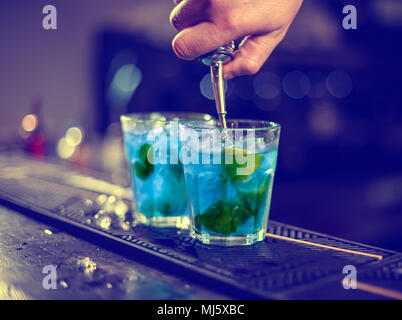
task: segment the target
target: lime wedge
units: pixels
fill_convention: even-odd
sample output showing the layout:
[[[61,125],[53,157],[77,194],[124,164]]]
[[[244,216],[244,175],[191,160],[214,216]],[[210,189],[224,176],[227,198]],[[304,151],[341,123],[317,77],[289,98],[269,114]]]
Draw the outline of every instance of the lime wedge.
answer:
[[[264,157],[261,153],[251,153],[246,150],[242,149],[234,148],[224,148],[222,154],[223,170],[230,180],[232,182],[237,182],[242,180],[246,178],[256,171],[260,166],[263,161]]]

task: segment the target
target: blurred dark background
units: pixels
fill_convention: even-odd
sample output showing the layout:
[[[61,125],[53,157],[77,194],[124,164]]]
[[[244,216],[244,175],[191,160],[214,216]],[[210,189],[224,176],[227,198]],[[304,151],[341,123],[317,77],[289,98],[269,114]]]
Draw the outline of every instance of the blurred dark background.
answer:
[[[257,75],[234,79],[228,83],[227,98],[230,117],[264,119],[282,124],[279,158],[271,211],[272,219],[361,242],[402,251],[402,61],[402,1],[398,0],[305,0],[286,38]],[[0,150],[7,152],[21,150],[37,157],[60,158],[80,169],[94,168],[110,172],[116,181],[124,183],[125,172],[120,140],[119,115],[126,112],[167,110],[215,112],[207,68],[197,62],[180,61],[174,54],[170,45],[174,32],[167,21],[174,1],[158,0],[116,0],[54,1],[58,14],[58,29],[46,31],[42,27],[42,9],[48,2],[43,1],[1,0],[0,6]],[[357,30],[344,30],[342,8],[349,3],[357,7]]]

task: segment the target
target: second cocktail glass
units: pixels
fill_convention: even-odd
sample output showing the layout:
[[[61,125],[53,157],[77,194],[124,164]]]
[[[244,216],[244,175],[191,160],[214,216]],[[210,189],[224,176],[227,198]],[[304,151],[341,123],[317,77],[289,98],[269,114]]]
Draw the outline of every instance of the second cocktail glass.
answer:
[[[125,150],[129,168],[133,193],[133,213],[135,221],[151,226],[187,228],[189,223],[185,184],[182,165],[179,160],[178,125],[180,121],[199,120],[207,121],[213,118],[209,115],[200,113],[178,113],[170,112],[162,113],[154,112],[152,113],[135,113],[121,116],[121,120]]]

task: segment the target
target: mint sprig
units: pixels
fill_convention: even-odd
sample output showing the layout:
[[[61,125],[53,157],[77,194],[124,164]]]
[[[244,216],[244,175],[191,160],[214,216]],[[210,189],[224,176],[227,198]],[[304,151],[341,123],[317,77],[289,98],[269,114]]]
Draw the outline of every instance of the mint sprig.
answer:
[[[237,231],[240,225],[247,221],[251,217],[253,216],[257,218],[259,209],[264,203],[272,177],[271,174],[265,178],[264,183],[260,189],[244,193],[240,193],[236,199],[224,200],[219,200],[206,209],[202,214],[195,216],[195,226],[200,232],[203,227],[211,231],[224,235],[228,235]]]

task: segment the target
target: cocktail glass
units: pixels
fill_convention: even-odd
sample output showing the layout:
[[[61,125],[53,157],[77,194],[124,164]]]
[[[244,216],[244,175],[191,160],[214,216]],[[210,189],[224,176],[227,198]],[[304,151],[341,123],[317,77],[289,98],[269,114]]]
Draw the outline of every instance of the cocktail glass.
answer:
[[[134,221],[144,224],[161,227],[168,227],[187,228],[189,224],[185,184],[182,165],[179,160],[178,129],[179,122],[191,120],[200,120],[207,121],[213,118],[209,115],[200,113],[170,112],[162,113],[154,112],[152,113],[135,113],[121,116],[121,120],[126,156],[130,173],[133,193],[133,211]]]
[[[205,122],[187,122],[179,125],[181,149],[180,155],[183,165],[189,204],[190,230],[192,236],[207,244],[226,245],[248,245],[264,239],[266,234],[274,175],[276,167],[280,129],[280,125],[272,122],[251,120],[227,120],[227,128],[220,128],[219,125]]]

